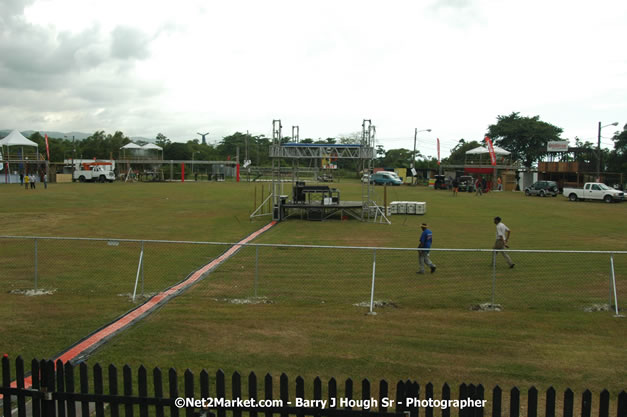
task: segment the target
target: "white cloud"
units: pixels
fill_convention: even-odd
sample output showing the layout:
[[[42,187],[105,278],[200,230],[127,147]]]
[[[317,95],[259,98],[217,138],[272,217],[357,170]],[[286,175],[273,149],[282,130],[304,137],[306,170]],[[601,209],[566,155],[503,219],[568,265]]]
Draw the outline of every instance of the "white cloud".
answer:
[[[300,125],[301,137],[327,137],[360,130],[362,118],[371,118],[385,147],[412,147],[414,127],[434,129],[420,136],[420,150],[435,156],[435,138],[440,137],[444,154],[462,138],[480,141],[487,128],[500,115],[518,111],[564,128],[564,137],[592,137],[598,120],[626,122],[627,64],[621,48],[626,35],[627,6],[621,1],[582,2],[435,0],[428,2],[322,1],[310,3],[284,1],[182,2],[144,1],[13,0],[4,4],[8,23],[0,32],[0,53],[11,58],[0,64],[0,86],[5,99],[0,114],[0,127],[57,130],[121,130],[130,135],[154,136],[160,130],[173,139],[189,140],[198,129],[210,130],[212,139],[240,130],[270,135],[272,118],[282,118],[284,126]]]

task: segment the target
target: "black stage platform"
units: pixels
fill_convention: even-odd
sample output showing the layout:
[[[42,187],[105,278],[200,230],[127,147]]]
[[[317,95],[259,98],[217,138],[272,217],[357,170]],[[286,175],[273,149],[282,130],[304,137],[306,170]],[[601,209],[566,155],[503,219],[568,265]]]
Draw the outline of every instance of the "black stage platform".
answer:
[[[361,221],[362,217],[360,212],[363,210],[363,203],[360,201],[340,201],[340,202],[328,204],[312,203],[301,203],[287,202],[281,205],[283,212],[283,219],[293,216],[298,216],[302,219],[321,221],[332,217],[338,214],[342,218],[347,215]]]

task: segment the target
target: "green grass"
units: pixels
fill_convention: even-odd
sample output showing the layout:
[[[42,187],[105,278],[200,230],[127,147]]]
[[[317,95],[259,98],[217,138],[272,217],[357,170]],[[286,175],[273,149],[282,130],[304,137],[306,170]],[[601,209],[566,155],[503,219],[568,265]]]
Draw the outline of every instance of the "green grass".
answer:
[[[624,319],[616,319],[608,312],[584,313],[583,306],[608,302],[608,255],[511,254],[517,264],[514,270],[506,269],[504,259],[497,259],[496,302],[504,305],[504,312],[473,312],[469,306],[492,299],[491,254],[431,252],[438,269],[437,274],[417,277],[415,252],[377,251],[376,299],[391,301],[395,307],[380,308],[376,316],[365,315],[366,309],[352,304],[370,300],[372,250],[289,249],[260,247],[258,280],[255,285],[255,248],[245,248],[202,282],[97,351],[89,361],[107,363],[233,371],[345,378],[396,379],[457,383],[528,387],[532,385],[619,390],[625,388],[627,355],[621,341],[627,333]],[[626,204],[572,203],[563,198],[534,198],[515,193],[493,193],[480,197],[412,187],[388,188],[388,200],[427,201],[426,216],[392,216],[393,225],[369,224],[352,221],[309,222],[297,220],[283,222],[255,241],[261,243],[312,244],[381,247],[416,247],[421,221],[430,223],[436,248],[491,248],[495,233],[492,218],[498,214],[512,230],[511,249],[627,250]],[[235,242],[266,223],[247,220],[253,205],[254,185],[229,183],[119,184],[51,184],[46,191],[3,186],[0,225],[5,235],[73,236]],[[39,241],[39,286],[58,289],[53,296],[27,297],[3,292],[0,316],[13,318],[0,322],[1,351],[39,357],[54,354],[132,306],[127,297],[117,295],[132,292],[139,253],[137,242],[110,246],[105,242]],[[146,244],[145,293],[157,291],[176,282],[226,249],[221,246]],[[0,266],[5,290],[32,287],[33,242],[0,240]],[[615,255],[619,295],[627,296],[627,255]],[[345,200],[360,199],[361,186],[354,182],[337,183]],[[255,292],[273,304],[231,304],[228,300],[252,297]],[[382,188],[377,187],[377,198],[383,202]]]

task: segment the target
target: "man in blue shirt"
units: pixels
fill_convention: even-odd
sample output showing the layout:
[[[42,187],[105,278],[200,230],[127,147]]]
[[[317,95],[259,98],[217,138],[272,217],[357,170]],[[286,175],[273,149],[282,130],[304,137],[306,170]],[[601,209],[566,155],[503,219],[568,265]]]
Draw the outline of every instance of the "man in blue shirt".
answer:
[[[421,224],[422,233],[420,237],[420,242],[418,248],[424,248],[427,250],[419,250],[419,268],[418,274],[425,274],[425,262],[430,268],[432,274],[436,271],[436,265],[432,263],[429,257],[429,249],[432,244],[432,232],[428,228],[426,222]]]

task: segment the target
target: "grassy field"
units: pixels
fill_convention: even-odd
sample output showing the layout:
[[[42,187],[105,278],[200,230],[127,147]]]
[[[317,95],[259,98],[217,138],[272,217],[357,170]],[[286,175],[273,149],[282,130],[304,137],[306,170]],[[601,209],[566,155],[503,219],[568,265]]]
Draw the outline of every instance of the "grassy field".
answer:
[[[496,301],[504,304],[504,312],[474,312],[468,306],[491,300],[491,259],[483,254],[431,253],[438,273],[417,278],[415,252],[377,252],[377,298],[393,303],[372,317],[353,304],[369,300],[372,251],[260,248],[257,292],[268,304],[232,304],[233,299],[249,299],[255,292],[255,248],[245,248],[202,282],[96,352],[90,361],[166,366],[280,373],[307,376],[430,380],[437,384],[467,382],[506,386],[566,387],[619,390],[625,388],[627,354],[621,342],[627,334],[625,319],[615,319],[609,312],[585,313],[581,306],[608,300],[609,256],[512,254],[517,264],[514,270],[503,269],[504,261],[498,258]],[[490,248],[494,239],[493,217],[499,215],[512,230],[511,249],[627,250],[626,204],[572,203],[563,198],[531,198],[518,193],[458,194],[421,188],[399,187],[388,189],[388,200],[427,201],[426,216],[392,216],[393,225],[367,224],[354,221],[307,222],[296,220],[284,221],[255,241],[259,243],[313,244],[382,247],[416,247],[421,221],[430,223],[436,248]],[[234,242],[263,226],[264,221],[248,221],[255,193],[253,184],[211,183],[171,184],[51,184],[48,190],[27,190],[14,186],[3,186],[0,225],[4,235],[61,236]],[[54,354],[133,306],[126,295],[132,291],[139,252],[139,243],[75,242],[39,241],[39,286],[58,290],[52,296],[26,297],[6,291],[32,287],[32,241],[0,240],[0,269],[5,290],[0,305],[1,326],[2,352],[42,357]],[[173,284],[226,249],[222,246],[146,244],[145,293],[152,293]],[[620,295],[627,292],[627,256],[615,257]],[[361,186],[355,182],[338,183],[344,200],[359,199]],[[383,202],[382,188],[377,188],[378,199]]]

